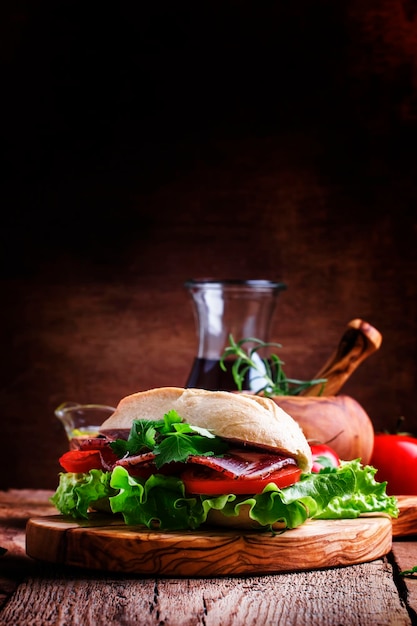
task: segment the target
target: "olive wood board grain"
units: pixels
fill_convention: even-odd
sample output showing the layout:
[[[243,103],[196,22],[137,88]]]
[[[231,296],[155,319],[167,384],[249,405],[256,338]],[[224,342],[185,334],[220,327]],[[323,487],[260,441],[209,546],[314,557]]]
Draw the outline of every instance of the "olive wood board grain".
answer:
[[[60,516],[53,516],[29,519],[26,530],[26,551],[30,557],[43,561],[97,570],[147,575],[192,576],[252,575],[316,569],[357,564],[376,559],[388,553],[392,546],[392,521],[386,517],[370,517],[342,520],[310,520],[298,528],[279,534],[265,532],[210,528],[186,531],[153,531],[140,526],[127,526],[120,520],[99,514],[91,514],[89,520],[79,522]]]
[[[393,532],[393,538],[417,535],[417,495],[396,496],[398,501],[399,513],[398,518],[392,520]]]

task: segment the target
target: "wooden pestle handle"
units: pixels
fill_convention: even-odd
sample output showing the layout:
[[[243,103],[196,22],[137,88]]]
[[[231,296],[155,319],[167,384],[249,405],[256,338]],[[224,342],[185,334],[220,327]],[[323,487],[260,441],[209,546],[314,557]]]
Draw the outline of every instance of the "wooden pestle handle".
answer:
[[[347,380],[360,364],[369,356],[379,348],[382,342],[382,336],[379,331],[365,321],[360,319],[355,319],[349,322],[348,327],[343,335],[335,352],[321,369],[314,377],[314,379],[324,378],[328,380],[324,384],[317,384],[306,389],[299,395],[308,396],[327,396],[336,395]]]

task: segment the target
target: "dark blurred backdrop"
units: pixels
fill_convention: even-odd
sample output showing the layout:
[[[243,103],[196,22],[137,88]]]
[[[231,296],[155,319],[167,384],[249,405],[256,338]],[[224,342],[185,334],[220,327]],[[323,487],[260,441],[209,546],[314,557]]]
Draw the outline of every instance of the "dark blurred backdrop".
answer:
[[[5,160],[2,169],[1,286],[1,383],[2,441],[0,488],[55,488],[59,466],[57,460],[68,444],[53,411],[64,400],[116,404],[123,395],[154,386],[184,385],[197,347],[193,314],[183,280],[193,276],[280,279],[289,287],[279,298],[271,339],[281,342],[288,375],[311,378],[333,352],[349,320],[361,316],[383,333],[383,347],[361,366],[342,390],[362,403],[377,428],[393,429],[402,415],[407,429],[417,432],[416,389],[417,162],[417,3],[413,0],[340,0],[172,2],[98,2],[6,0],[2,9],[0,46],[3,91],[2,140]]]

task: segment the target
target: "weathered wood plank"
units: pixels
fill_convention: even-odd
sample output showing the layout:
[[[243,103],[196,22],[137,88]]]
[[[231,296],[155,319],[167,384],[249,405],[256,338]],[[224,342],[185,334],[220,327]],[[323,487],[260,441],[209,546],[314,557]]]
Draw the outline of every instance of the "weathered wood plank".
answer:
[[[200,588],[198,581],[191,581],[193,594],[202,593],[207,614],[204,623],[208,626],[219,624],[248,625],[273,624],[332,626],[338,624],[360,625],[395,624],[410,624],[409,618],[399,600],[393,585],[390,566],[383,560],[345,568],[273,576],[268,576],[251,579],[226,579],[202,582]],[[159,584],[158,608],[161,621],[168,618],[176,598],[176,608],[180,611],[180,582],[168,589],[169,582],[162,580]],[[184,623],[191,624],[190,616],[183,615]]]
[[[34,562],[26,556],[25,538],[25,531],[27,520],[34,515],[47,515],[56,512],[55,508],[50,505],[49,498],[53,493],[52,491],[39,490],[10,490],[6,492],[0,492],[0,546],[5,552],[0,558],[0,607],[4,604],[24,578],[33,572]]]
[[[417,534],[414,541],[408,540],[397,540],[393,542],[392,553],[398,568],[399,572],[410,570],[417,565]],[[414,612],[416,624],[417,622],[417,574],[412,577],[403,577],[402,580],[407,591],[407,595],[406,600],[409,607]]]
[[[200,624],[207,626],[235,626],[279,623],[294,626],[335,626],[341,624],[352,626],[371,626],[384,625],[408,626],[412,623],[405,607],[398,595],[393,579],[391,567],[385,559],[350,567],[299,573],[245,578],[183,579],[142,579],[86,574],[78,576],[71,572],[48,567],[42,570],[42,575],[30,578],[19,586],[12,598],[0,614],[0,626],[13,624],[37,626],[49,623],[59,626],[81,624],[85,626],[132,624],[151,626],[164,623],[173,626],[192,626]]]
[[[19,490],[11,490],[6,492],[0,492],[0,546],[17,556],[25,556],[25,529],[27,520],[34,515],[38,516],[49,515],[56,513],[56,509],[49,502],[49,497],[53,495],[53,491]]]

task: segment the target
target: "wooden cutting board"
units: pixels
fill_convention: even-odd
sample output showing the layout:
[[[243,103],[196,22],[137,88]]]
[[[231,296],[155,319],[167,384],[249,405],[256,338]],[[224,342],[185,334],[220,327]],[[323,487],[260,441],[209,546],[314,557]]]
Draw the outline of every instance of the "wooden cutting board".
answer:
[[[401,537],[413,535],[417,535],[417,496],[409,495],[411,496],[397,496],[399,510],[400,512],[398,518],[392,520],[393,532],[393,537]]]
[[[300,527],[281,534],[272,533],[217,529],[190,531],[161,532],[125,525],[121,521],[113,519],[109,526],[109,517],[94,513],[89,520],[79,523],[60,516],[41,517],[29,520],[26,532],[26,548],[28,555],[38,560],[98,570],[148,575],[189,576],[253,575],[314,569],[355,564],[379,558],[390,551],[392,543],[392,527],[390,519],[383,517],[368,517],[351,520],[310,520]]]

